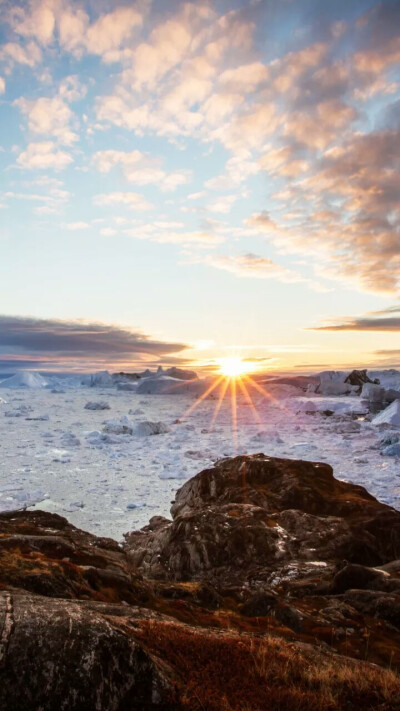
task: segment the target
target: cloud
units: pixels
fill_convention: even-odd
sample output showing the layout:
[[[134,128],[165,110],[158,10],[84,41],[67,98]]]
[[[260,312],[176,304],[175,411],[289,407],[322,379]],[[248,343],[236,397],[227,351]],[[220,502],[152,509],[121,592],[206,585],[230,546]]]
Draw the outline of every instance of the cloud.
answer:
[[[77,127],[77,122],[68,102],[75,101],[85,96],[86,86],[82,84],[76,76],[67,76],[61,81],[57,95],[53,97],[41,97],[31,101],[22,96],[13,102],[28,119],[28,127],[31,133],[38,135],[45,135],[62,144],[69,146],[78,141],[78,134],[72,130],[72,126]]]
[[[96,152],[93,157],[93,163],[101,173],[107,173],[114,167],[118,165],[122,166],[123,173],[128,181],[140,185],[156,184],[162,191],[173,191],[180,185],[188,183],[191,177],[191,170],[184,170],[168,172],[163,169],[161,159],[153,157],[136,150],[129,152],[110,150]]]
[[[297,32],[288,31],[294,5],[285,3],[273,12],[271,3],[230,3],[224,15],[219,4],[207,2],[174,2],[161,12],[161,2],[150,10],[150,3],[87,3],[64,0],[28,0],[22,4],[8,3],[11,33],[0,49],[6,72],[14,62],[32,68],[46,58],[50,67],[58,53],[69,52],[73,57],[63,57],[67,67],[92,53],[108,64],[106,75],[93,72],[93,85],[101,76],[101,91],[90,90],[84,120],[89,137],[103,130],[96,147],[117,146],[111,150],[97,150],[91,167],[119,181],[118,170],[131,185],[155,185],[166,191],[188,183],[192,172],[202,177],[196,192],[222,191],[222,198],[206,197],[201,208],[229,214],[230,202],[252,188],[256,177],[261,190],[254,189],[254,212],[233,237],[264,235],[265,240],[280,252],[305,257],[318,275],[363,291],[398,294],[400,278],[398,183],[400,142],[397,69],[400,63],[399,2],[378,3],[357,17],[367,3],[360,3],[353,14],[342,4],[334,11],[313,0],[307,9],[296,5]],[[45,143],[31,143],[17,159],[18,165],[60,168],[72,163],[72,156],[61,148],[73,144],[80,129],[69,103],[82,97],[82,90],[71,80],[62,82],[56,95],[50,97],[24,96],[17,101],[34,139]],[[163,229],[145,226],[142,238],[180,243],[215,244],[215,230]],[[172,144],[164,152],[186,148],[189,161],[182,150],[172,171],[160,159],[136,149],[145,145],[145,136],[165,137]],[[141,210],[136,193],[114,192],[105,197],[104,204],[128,205]],[[213,174],[222,154],[226,163],[220,174]],[[106,131],[117,128],[122,131],[107,142]],[[266,29],[263,43],[259,44],[259,27]],[[62,147],[50,146],[50,138]]]
[[[107,56],[107,53],[120,48],[131,36],[134,29],[141,26],[143,21],[143,15],[133,6],[131,7],[119,7],[109,13],[102,15],[88,28],[85,43],[86,49],[89,53]]]
[[[58,369],[95,370],[101,367],[119,368],[140,366],[143,362],[153,363],[168,362],[177,358],[173,355],[185,350],[188,346],[182,343],[166,342],[151,338],[139,331],[110,324],[76,321],[65,321],[50,319],[38,319],[26,317],[0,316],[0,366],[6,366],[15,369],[27,367],[27,362],[39,369]]]
[[[365,319],[367,318],[350,319],[343,323],[332,324],[327,326],[315,328],[311,330],[344,331],[375,331],[398,332],[400,331],[400,317],[395,318],[381,319]]]
[[[58,18],[58,23],[59,43],[62,48],[70,52],[79,58],[83,53],[83,39],[87,33],[89,21],[87,13],[82,9],[78,7],[76,9],[71,6],[67,6],[61,13]]]
[[[332,100],[317,104],[314,108],[313,112],[299,112],[289,115],[285,122],[283,131],[284,135],[292,138],[299,143],[312,148],[320,150],[324,149],[337,138],[337,133],[352,122],[357,117],[357,111],[352,107],[339,100]]]
[[[8,200],[23,200],[35,203],[43,203],[33,208],[35,213],[39,215],[46,214],[58,214],[64,208],[70,197],[70,193],[58,186],[58,181],[54,184],[47,179],[43,183],[39,179],[30,184],[46,187],[46,193],[32,193],[28,192],[22,193],[17,193],[13,191],[9,191],[4,194],[4,198]]]
[[[85,53],[105,56],[109,53],[120,49],[131,37],[134,30],[142,25],[144,12],[148,3],[142,2],[143,13],[134,3],[129,7],[118,7],[91,20],[85,9],[77,4],[66,0],[32,0],[23,7],[16,7],[11,10],[8,16],[8,20],[13,29],[14,33],[23,38],[34,39],[43,47],[52,45],[57,39],[61,48],[79,58]]]
[[[77,134],[70,129],[70,123],[73,117],[73,114],[69,106],[59,97],[50,98],[42,97],[36,100],[30,101],[24,98],[17,99],[14,103],[28,119],[28,127],[32,134],[43,134],[68,146],[79,140]]]
[[[292,283],[306,281],[301,275],[291,270],[277,264],[270,259],[251,253],[247,253],[239,256],[230,256],[208,255],[198,259],[199,262],[207,264],[215,268],[230,272],[238,277],[245,278],[268,279],[274,279],[286,283]]]
[[[33,67],[42,60],[42,53],[38,45],[34,42],[29,42],[23,46],[16,42],[8,42],[0,46],[0,60],[5,62],[6,66],[11,70],[15,64],[19,64]]]
[[[195,245],[199,247],[206,246],[211,247],[219,244],[225,241],[225,237],[211,229],[193,230],[177,230],[183,227],[182,223],[167,221],[156,221],[152,223],[143,224],[133,228],[124,230],[125,233],[134,238],[152,241],[162,244]]]
[[[233,91],[238,91],[247,93],[253,91],[261,85],[266,83],[270,75],[269,68],[260,61],[249,64],[244,64],[233,69],[227,69],[219,76],[219,83],[224,86],[228,86]]]
[[[37,142],[29,143],[25,151],[22,151],[17,158],[17,163],[21,168],[28,169],[53,169],[58,171],[62,170],[74,161],[72,156],[64,150],[60,150],[52,141],[45,141],[43,142]]]
[[[0,77],[0,94],[1,94],[5,93],[6,87],[6,83],[3,77]]]
[[[132,49],[114,55],[115,60],[119,59],[124,66],[112,93],[97,100],[97,117],[99,121],[127,128],[141,134],[154,133],[168,137],[196,135],[205,141],[214,140],[209,130],[211,124],[234,112],[235,108],[244,103],[241,94],[244,84],[243,76],[246,70],[236,72],[237,91],[230,90],[234,77],[225,77],[226,81],[217,87],[218,74],[228,57],[233,57],[236,64],[250,51],[254,26],[240,17],[240,11],[231,11],[219,18],[211,4],[182,3],[176,13],[160,22],[151,30],[146,40]],[[248,72],[256,86],[265,70],[255,62],[249,65]]]
[[[55,11],[56,3],[51,0],[43,0],[38,2],[31,2],[30,7],[25,9],[19,8],[19,11],[15,8],[14,14],[11,19],[15,32],[24,37],[35,37],[41,45],[47,45],[53,41],[55,26]]]
[[[358,133],[345,136],[341,143],[331,148],[314,160],[307,175],[272,196],[276,200],[297,208],[300,216],[295,226],[288,226],[282,218],[268,219],[255,213],[246,223],[262,232],[280,249],[286,252],[309,254],[318,273],[331,279],[338,279],[362,290],[386,294],[397,293],[400,281],[400,254],[399,250],[400,212],[398,206],[397,154],[400,149],[400,130],[386,130],[367,133]]]
[[[134,192],[112,192],[112,193],[96,195],[93,199],[94,206],[106,206],[123,205],[133,210],[142,211],[150,210],[153,206],[152,204],[139,194]]]
[[[324,325],[313,327],[306,330],[325,331],[356,331],[379,332],[400,332],[400,305],[386,310],[372,312],[372,315],[368,315],[357,317],[347,317],[343,319],[338,319],[331,321]],[[384,314],[399,314],[396,316],[386,315]],[[384,316],[380,318],[379,314],[383,314]]]

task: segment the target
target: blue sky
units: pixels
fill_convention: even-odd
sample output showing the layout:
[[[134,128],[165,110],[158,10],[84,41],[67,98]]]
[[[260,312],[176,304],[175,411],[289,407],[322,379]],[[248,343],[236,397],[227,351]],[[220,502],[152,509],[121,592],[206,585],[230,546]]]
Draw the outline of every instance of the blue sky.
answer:
[[[400,362],[399,305],[400,7],[398,2],[239,1],[209,2],[77,2],[73,0],[38,0],[16,3],[3,0],[0,45],[1,182],[0,187],[0,368],[36,367],[40,369],[133,368],[161,363],[206,364],[233,352],[248,358],[265,358],[265,366],[278,370],[354,365],[395,365]]]

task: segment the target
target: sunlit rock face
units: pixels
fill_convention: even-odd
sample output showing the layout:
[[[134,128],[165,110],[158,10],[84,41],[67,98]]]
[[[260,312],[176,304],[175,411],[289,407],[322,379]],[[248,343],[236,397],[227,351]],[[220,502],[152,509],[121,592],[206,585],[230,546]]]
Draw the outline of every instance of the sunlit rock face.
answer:
[[[216,586],[239,585],[257,586],[262,582],[271,586],[312,578],[331,575],[343,561],[365,565],[379,565],[394,559],[400,551],[400,513],[380,503],[363,488],[334,479],[331,467],[325,464],[274,458],[260,454],[223,460],[186,482],[178,492],[171,509],[172,523],[164,519],[151,520],[149,526],[126,537],[126,548],[133,563],[148,577],[173,580],[211,580]]]

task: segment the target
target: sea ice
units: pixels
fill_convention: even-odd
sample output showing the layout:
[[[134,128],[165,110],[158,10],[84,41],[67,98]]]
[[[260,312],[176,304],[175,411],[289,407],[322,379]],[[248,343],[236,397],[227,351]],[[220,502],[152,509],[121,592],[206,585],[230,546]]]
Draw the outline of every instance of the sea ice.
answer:
[[[38,373],[26,371],[20,371],[15,375],[0,382],[0,388],[21,388],[38,389],[45,388],[48,384],[46,380]]]
[[[394,400],[387,408],[382,411],[372,419],[372,424],[377,425],[384,424],[388,424],[393,426],[400,427],[400,400]]]
[[[89,401],[85,404],[84,409],[97,411],[98,410],[109,410],[110,406],[107,402],[103,401]]]
[[[158,421],[159,422],[144,421],[137,424],[134,431],[136,435],[143,437],[151,436],[155,435],[169,433],[170,429],[165,423]]]

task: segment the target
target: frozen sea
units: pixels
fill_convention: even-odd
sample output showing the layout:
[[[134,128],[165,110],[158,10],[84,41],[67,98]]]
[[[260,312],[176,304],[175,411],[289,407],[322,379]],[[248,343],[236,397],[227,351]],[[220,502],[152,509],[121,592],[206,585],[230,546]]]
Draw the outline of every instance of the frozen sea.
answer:
[[[217,399],[207,399],[190,411],[196,401],[193,395],[145,395],[108,388],[77,388],[54,393],[49,389],[3,389],[0,395],[6,402],[0,403],[0,511],[30,507],[58,513],[80,528],[120,540],[125,532],[145,526],[152,515],[169,516],[169,509],[176,490],[189,478],[222,457],[248,453],[264,452],[269,455],[327,462],[333,466],[336,477],[362,485],[384,502],[400,508],[400,461],[398,457],[382,456],[378,443],[383,431],[361,417],[352,420],[350,416],[296,413],[296,398],[289,398],[279,403],[269,402],[261,393],[251,394],[258,413],[258,420],[245,398],[238,396],[236,430],[233,426],[230,397],[224,399],[214,427],[210,429]],[[125,416],[132,425],[133,434],[104,434],[105,420],[119,420]],[[141,422],[161,422],[167,426],[168,432],[153,435],[139,434],[136,428]],[[106,401],[110,410],[84,409],[89,401]],[[337,399],[349,403],[357,398]]]

